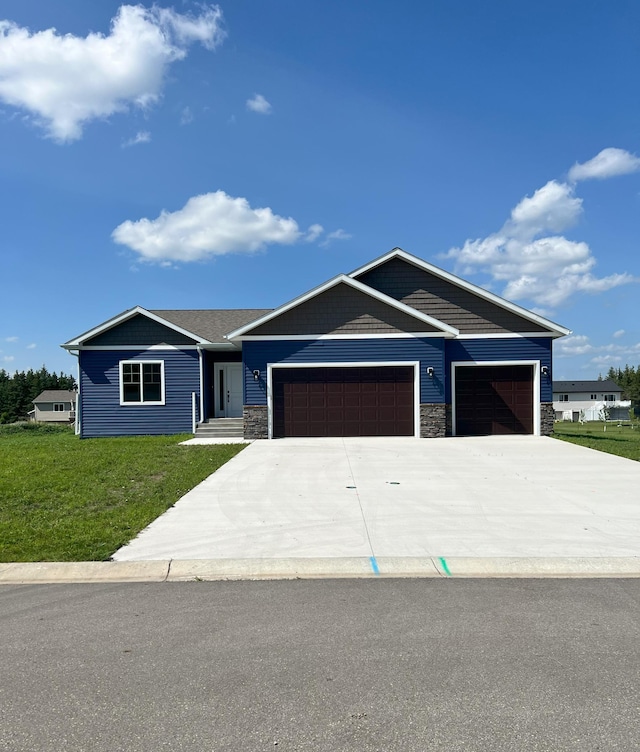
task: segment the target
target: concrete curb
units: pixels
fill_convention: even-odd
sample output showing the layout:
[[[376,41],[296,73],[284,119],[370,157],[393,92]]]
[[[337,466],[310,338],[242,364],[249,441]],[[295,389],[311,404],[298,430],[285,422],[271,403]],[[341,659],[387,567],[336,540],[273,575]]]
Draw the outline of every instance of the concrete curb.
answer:
[[[0,564],[0,584],[102,583],[117,582],[182,582],[186,581],[304,579],[404,577],[425,578],[619,578],[640,577],[640,557],[567,558],[467,557],[354,557],[350,558],[326,558],[178,560],[95,562],[62,562],[8,563]]]
[[[141,561],[139,562],[58,562],[12,563],[0,564],[0,584],[72,583],[101,582],[162,582],[166,579],[169,569],[170,561]]]

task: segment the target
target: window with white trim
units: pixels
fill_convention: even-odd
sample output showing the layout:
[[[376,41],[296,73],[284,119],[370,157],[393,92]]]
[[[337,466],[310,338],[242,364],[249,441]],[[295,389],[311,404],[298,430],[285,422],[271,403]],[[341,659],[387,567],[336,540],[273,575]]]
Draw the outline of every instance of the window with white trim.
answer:
[[[120,404],[125,405],[164,405],[164,361],[120,361]]]
[[[563,402],[568,402],[569,400],[569,395],[567,394],[559,394],[558,397],[558,401]]]
[[[590,399],[593,400],[597,400],[597,394],[593,393],[590,394]]]
[[[64,403],[53,403],[53,411],[57,412],[61,412],[65,411],[65,407]]]
[[[607,402],[615,402],[616,400],[616,398],[614,394],[605,394],[604,397],[604,401]]]

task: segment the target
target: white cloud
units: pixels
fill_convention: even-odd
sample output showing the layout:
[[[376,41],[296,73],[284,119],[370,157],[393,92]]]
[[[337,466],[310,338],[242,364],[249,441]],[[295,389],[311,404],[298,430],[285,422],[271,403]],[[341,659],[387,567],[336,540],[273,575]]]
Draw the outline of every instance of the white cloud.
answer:
[[[0,21],[0,101],[28,111],[53,139],[62,142],[80,139],[85,124],[96,118],[104,118],[133,106],[145,108],[159,100],[169,64],[184,58],[191,43],[198,42],[213,50],[224,38],[221,9],[214,5],[203,6],[199,15],[182,15],[169,8],[122,5],[112,20],[110,34],[90,33],[85,37],[57,33],[55,28],[34,32],[7,20]]]
[[[272,111],[272,106],[262,94],[255,94],[253,98],[246,100],[246,107],[251,111],[261,114],[270,114]]]
[[[318,224],[312,224],[308,229],[305,238],[305,242],[315,242],[318,238],[324,231],[323,225]]]
[[[457,270],[463,274],[471,274],[480,270],[487,271],[494,280],[504,284],[503,296],[512,300],[528,299],[547,313],[566,301],[577,292],[596,293],[638,280],[626,273],[616,273],[598,279],[592,272],[596,262],[587,243],[572,241],[558,234],[576,224],[583,212],[582,199],[575,196],[573,186],[552,180],[529,197],[523,198],[511,212],[510,218],[499,231],[483,239],[467,240],[461,248],[452,248],[444,256],[455,260]]]
[[[337,240],[347,240],[351,238],[352,234],[348,233],[341,228],[340,228],[328,234],[326,238],[320,245],[323,247],[329,246],[332,241]]]
[[[591,364],[599,366],[604,366],[622,362],[622,357],[615,355],[605,355],[592,358],[590,361]]]
[[[5,338],[5,341],[11,343],[17,342],[20,339],[16,336],[10,336]]]
[[[566,357],[585,354],[594,350],[593,344],[591,345],[587,336],[583,335],[574,335],[572,336],[564,337],[558,340],[554,341],[553,346],[554,357]]]
[[[328,239],[333,240],[346,240],[351,238],[352,234],[348,233],[341,228],[328,234]]]
[[[187,125],[194,121],[194,116],[190,107],[187,106],[182,109],[180,120],[180,125]]]
[[[619,329],[613,333],[613,337],[617,339],[621,337],[625,334],[625,330],[623,329]]]
[[[150,132],[146,131],[139,131],[135,136],[122,143],[122,148],[127,148],[131,146],[143,143],[147,143],[151,141],[151,136]]]
[[[640,342],[632,345],[625,345],[613,343],[595,345],[591,343],[589,337],[585,335],[573,335],[554,341],[553,347],[554,358],[569,358],[586,355],[592,356],[586,362],[592,366],[599,366],[621,362],[633,363],[640,355]]]
[[[292,244],[302,237],[296,220],[275,215],[269,207],[253,209],[245,198],[228,196],[223,190],[190,198],[182,209],[172,212],[162,211],[156,219],[127,220],[114,229],[112,236],[114,241],[137,252],[143,260],[156,262],[171,261],[183,262],[198,261],[214,256],[230,253],[250,253],[258,251],[271,244]]]
[[[12,362],[15,360],[15,356],[9,355],[2,357],[3,362],[8,363]]]
[[[610,147],[604,149],[592,159],[582,164],[576,163],[570,170],[568,176],[570,181],[574,182],[591,179],[605,179],[616,176],[640,171],[640,158],[623,149]]]
[[[35,349],[37,347],[36,343],[30,343],[27,347],[26,349]]]

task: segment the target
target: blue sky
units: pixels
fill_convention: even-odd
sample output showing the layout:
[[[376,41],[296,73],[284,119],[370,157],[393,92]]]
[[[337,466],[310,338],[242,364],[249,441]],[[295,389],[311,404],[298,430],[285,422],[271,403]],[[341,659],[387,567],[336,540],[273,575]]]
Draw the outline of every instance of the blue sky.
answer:
[[[3,232],[0,301],[0,366],[10,371],[41,367],[75,373],[75,360],[58,345],[129,307],[164,308],[274,307],[341,272],[347,272],[397,246],[555,320],[574,332],[556,343],[554,378],[595,378],[613,365],[640,364],[640,99],[635,79],[640,66],[640,4],[634,0],[541,2],[456,0],[380,2],[376,0],[233,0],[229,2],[124,5],[108,0],[4,0],[0,12],[0,182]]]

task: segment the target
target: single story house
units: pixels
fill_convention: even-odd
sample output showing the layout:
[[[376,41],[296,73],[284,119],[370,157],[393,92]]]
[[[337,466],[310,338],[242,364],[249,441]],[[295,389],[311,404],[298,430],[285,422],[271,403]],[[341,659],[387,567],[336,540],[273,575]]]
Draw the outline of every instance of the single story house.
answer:
[[[61,390],[54,389],[50,390],[45,390],[33,400],[34,409],[29,412],[29,416],[30,420],[38,422],[49,422],[68,423],[75,420],[76,414],[76,408],[77,392],[68,390]]]
[[[205,310],[148,310],[138,306],[123,312],[61,345],[78,357],[79,373],[78,433],[84,437],[195,432],[196,425],[221,418],[240,417],[245,438],[261,439],[297,436],[402,436],[429,437],[499,434],[550,434],[554,420],[551,377],[553,339],[568,334],[569,330],[397,248],[350,273],[339,275],[275,309]]]
[[[573,421],[573,422],[602,420],[604,416],[614,420],[629,420],[630,400],[622,400],[622,389],[611,379],[605,380],[561,381],[553,381],[553,407],[555,412],[556,420]]]

